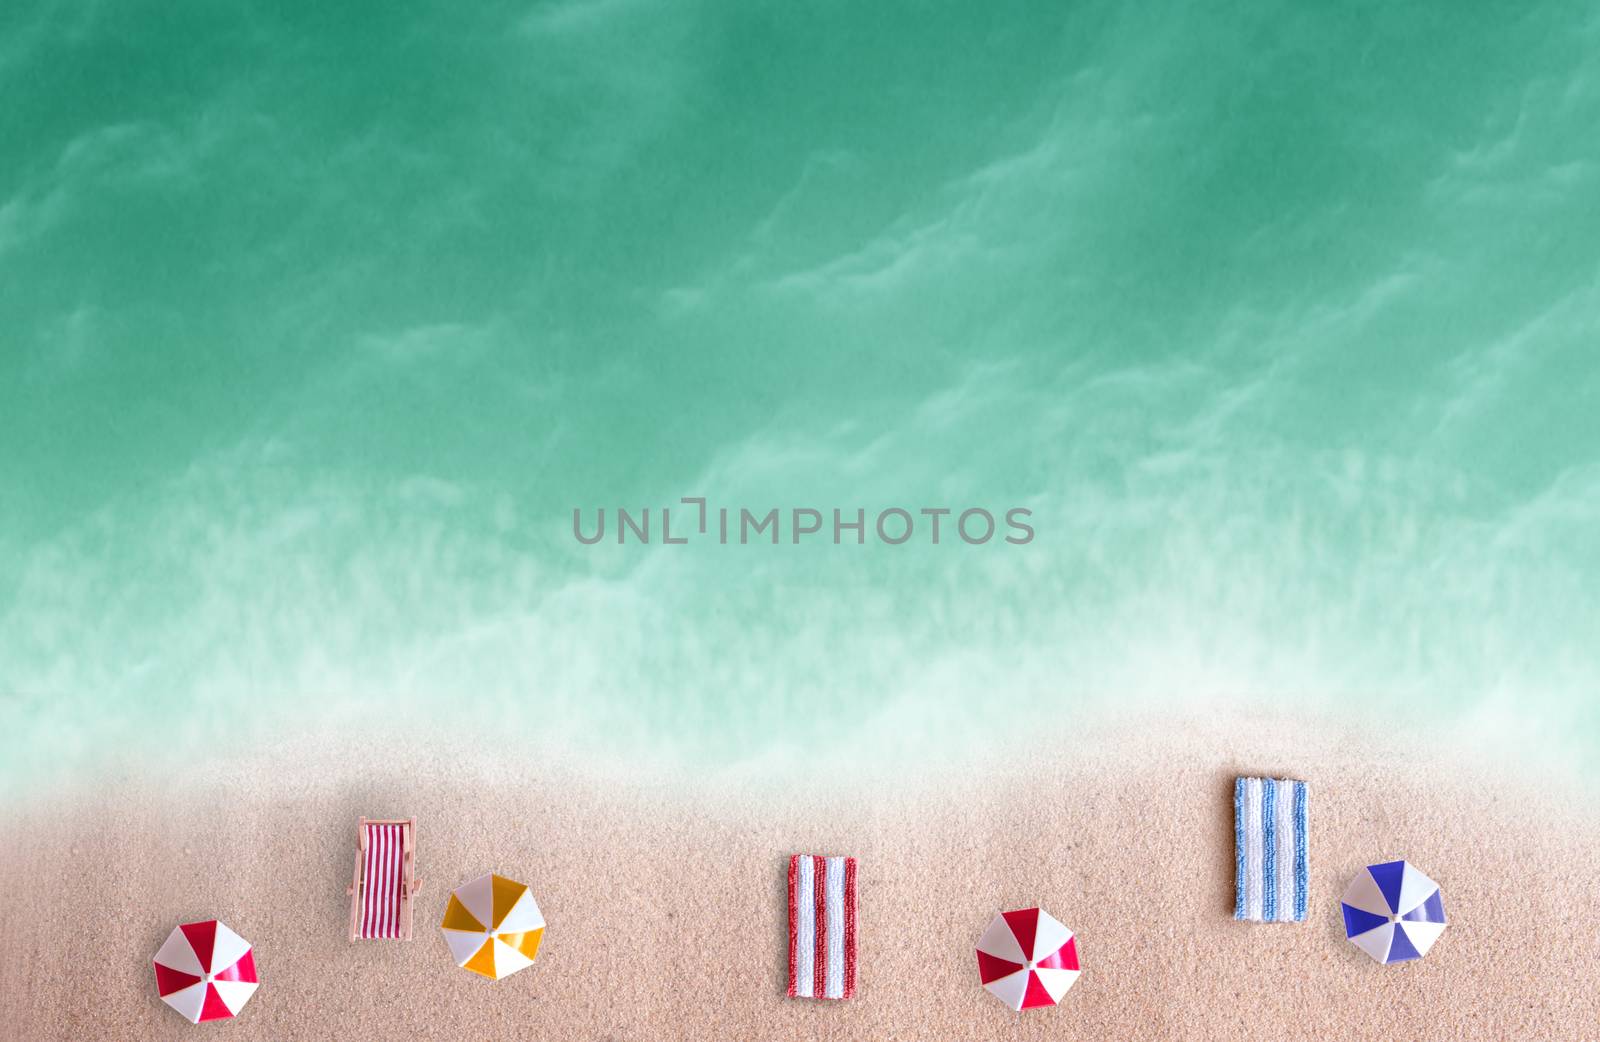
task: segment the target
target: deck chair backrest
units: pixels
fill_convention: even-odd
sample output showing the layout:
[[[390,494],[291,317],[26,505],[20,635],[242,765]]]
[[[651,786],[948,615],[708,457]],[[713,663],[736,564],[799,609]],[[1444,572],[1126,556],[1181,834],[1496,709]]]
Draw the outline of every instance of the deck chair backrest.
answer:
[[[363,939],[398,939],[403,936],[402,899],[409,896],[404,892],[407,867],[405,856],[410,846],[409,823],[399,822],[369,823],[365,824],[361,898],[358,936]]]

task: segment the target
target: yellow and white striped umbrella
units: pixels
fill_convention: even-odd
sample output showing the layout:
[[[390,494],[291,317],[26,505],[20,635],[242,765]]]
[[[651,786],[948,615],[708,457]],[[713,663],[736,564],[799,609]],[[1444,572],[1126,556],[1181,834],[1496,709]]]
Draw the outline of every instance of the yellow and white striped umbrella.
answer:
[[[546,923],[528,886],[496,874],[487,874],[467,882],[452,892],[441,927],[457,965],[489,978],[497,980],[531,965],[542,938]]]

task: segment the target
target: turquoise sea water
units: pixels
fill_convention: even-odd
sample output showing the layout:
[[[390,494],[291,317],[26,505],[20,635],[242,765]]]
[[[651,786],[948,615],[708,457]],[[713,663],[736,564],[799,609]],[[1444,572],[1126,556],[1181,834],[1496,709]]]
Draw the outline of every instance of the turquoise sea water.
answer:
[[[0,758],[11,772],[67,773],[99,751],[225,741],[267,728],[335,732],[367,712],[433,722],[468,738],[524,734],[586,757],[663,756],[694,764],[757,763],[855,743],[907,761],[1096,705],[1262,699],[1383,719],[1408,707],[1466,726],[1505,727],[1582,758],[1600,746],[1600,20],[1587,4],[1462,5],[775,5],[596,1],[480,5],[6,4],[0,21]],[[751,509],[1030,508],[1030,544],[781,545],[585,546],[572,539],[571,511],[674,506],[683,495]]]

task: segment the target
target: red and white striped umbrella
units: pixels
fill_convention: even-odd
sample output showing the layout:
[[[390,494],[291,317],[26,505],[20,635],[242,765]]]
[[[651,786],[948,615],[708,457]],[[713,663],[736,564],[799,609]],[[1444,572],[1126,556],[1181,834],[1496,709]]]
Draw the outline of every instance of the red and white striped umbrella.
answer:
[[[982,985],[1013,1010],[1056,1005],[1081,973],[1073,932],[1038,907],[1003,912],[994,919],[977,944],[977,957]]]
[[[257,989],[258,983],[251,944],[215,919],[183,924],[174,929],[153,959],[158,990],[161,998],[193,1023],[234,1017]]]

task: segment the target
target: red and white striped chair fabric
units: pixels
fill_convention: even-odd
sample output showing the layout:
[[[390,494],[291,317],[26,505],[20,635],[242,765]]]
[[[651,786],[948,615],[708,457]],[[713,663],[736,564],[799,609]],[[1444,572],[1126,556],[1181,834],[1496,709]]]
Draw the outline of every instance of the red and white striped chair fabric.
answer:
[[[414,861],[415,819],[395,820],[370,820],[363,818],[360,825],[356,877],[349,891],[353,898],[350,939],[412,939],[412,899],[415,890]]]

